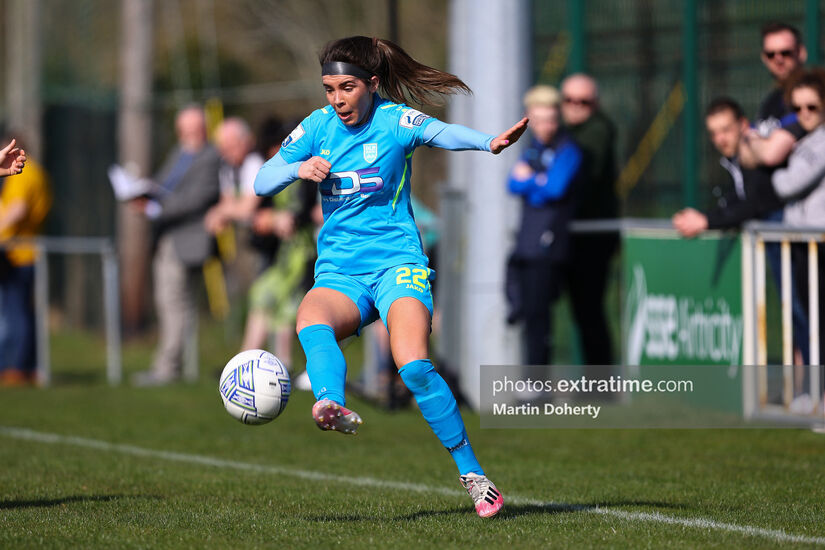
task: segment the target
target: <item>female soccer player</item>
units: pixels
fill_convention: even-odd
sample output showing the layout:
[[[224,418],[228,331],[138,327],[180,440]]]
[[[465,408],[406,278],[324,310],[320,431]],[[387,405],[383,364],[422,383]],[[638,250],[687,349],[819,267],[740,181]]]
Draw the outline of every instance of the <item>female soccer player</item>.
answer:
[[[410,206],[411,159],[416,146],[427,145],[452,150],[481,150],[497,154],[517,140],[526,129],[526,117],[497,137],[445,123],[404,105],[407,96],[417,103],[430,104],[442,94],[470,91],[466,84],[453,75],[418,63],[392,41],[356,35],[328,43],[321,53],[322,81],[329,105],[315,111],[302,121],[283,143],[280,151],[261,168],[254,185],[258,195],[274,195],[298,178],[319,183],[324,219],[319,237],[314,286],[303,299],[297,314],[297,333],[307,358],[307,368],[316,401],[311,414],[320,428],[354,434],[362,421],[358,414],[344,407],[346,363],[337,341],[356,333],[380,316],[389,329],[391,352],[402,379],[413,394],[426,421],[456,462],[462,485],[469,491],[479,517],[492,517],[502,508],[503,498],[492,482],[487,479],[472,450],[454,396],[427,356],[433,304],[429,282],[432,277]],[[389,100],[376,93],[380,89]]]

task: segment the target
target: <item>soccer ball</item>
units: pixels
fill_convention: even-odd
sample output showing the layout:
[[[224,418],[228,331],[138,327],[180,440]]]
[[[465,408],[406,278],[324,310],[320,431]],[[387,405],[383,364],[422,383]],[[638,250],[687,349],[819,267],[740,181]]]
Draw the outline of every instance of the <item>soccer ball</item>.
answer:
[[[227,363],[220,377],[219,390],[222,401],[228,413],[241,422],[253,425],[262,424],[272,421],[284,410],[291,392],[291,383],[289,373],[277,357],[265,350],[246,350],[236,355]]]

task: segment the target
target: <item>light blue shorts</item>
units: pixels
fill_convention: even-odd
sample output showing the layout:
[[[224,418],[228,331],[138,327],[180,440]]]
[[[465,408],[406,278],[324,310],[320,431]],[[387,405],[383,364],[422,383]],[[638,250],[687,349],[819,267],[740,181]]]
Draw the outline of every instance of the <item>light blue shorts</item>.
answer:
[[[380,272],[358,275],[349,275],[337,273],[323,273],[316,277],[313,288],[328,288],[345,294],[359,309],[361,322],[355,334],[360,334],[362,329],[380,317],[385,323],[391,305],[396,300],[403,297],[414,297],[426,306],[432,318],[433,310],[433,302],[430,283],[435,277],[435,271],[419,264],[402,264]]]

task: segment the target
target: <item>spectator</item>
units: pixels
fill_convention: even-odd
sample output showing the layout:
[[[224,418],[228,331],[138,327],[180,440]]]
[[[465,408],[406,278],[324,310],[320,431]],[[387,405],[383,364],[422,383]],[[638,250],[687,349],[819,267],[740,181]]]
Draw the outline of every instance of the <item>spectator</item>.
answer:
[[[722,156],[720,163],[730,175],[733,182],[733,190],[720,198],[716,207],[711,209],[705,214],[692,208],[685,208],[673,216],[674,227],[685,237],[694,237],[709,229],[725,229],[737,227],[746,220],[762,218],[778,210],[781,211],[782,205],[771,184],[772,169],[763,166],[752,169],[744,168],[739,165],[737,156],[740,143],[748,129],[748,122],[741,107],[733,99],[722,97],[711,102],[706,112],[705,121],[709,136],[714,146]]]
[[[807,52],[798,29],[783,23],[771,23],[762,28],[762,48],[761,59],[775,80],[775,85],[761,103],[753,131],[746,134],[740,145],[741,162],[744,167],[753,168],[758,165],[779,166],[785,162],[794,145],[805,133],[788,107],[783,97],[783,87],[792,73],[802,66],[807,58]]]
[[[206,228],[210,233],[217,234],[234,222],[250,224],[255,212],[263,200],[254,193],[253,184],[257,172],[264,163],[264,159],[255,149],[255,140],[249,127],[243,119],[233,117],[225,120],[216,128],[215,141],[222,160],[219,177],[220,187],[220,201],[208,211],[205,217]]]
[[[292,346],[294,339],[294,322],[301,296],[312,286],[313,265],[315,258],[315,226],[321,222],[322,216],[317,209],[317,187],[314,183],[301,180],[299,185],[291,186],[270,200],[254,214],[253,227],[258,243],[265,243],[267,236],[277,238],[277,254],[271,255],[271,262],[255,281],[250,290],[250,311],[248,316],[242,345],[242,349],[256,349],[265,347],[268,334],[273,333],[275,337],[275,353],[288,369],[292,370]],[[281,142],[288,136],[290,129],[271,119],[264,124],[263,141],[270,158],[278,152]],[[308,377],[304,375],[295,379],[295,388],[308,389]]]
[[[508,323],[523,321],[525,325],[526,347],[525,361],[529,365],[547,365],[552,359],[551,331],[552,307],[559,295],[564,266],[569,256],[569,225],[575,212],[574,184],[582,162],[582,152],[561,126],[558,90],[548,86],[535,86],[525,94],[524,103],[533,139],[512,170],[508,182],[509,191],[522,197],[522,214],[515,247],[508,260],[506,286],[509,309]]]
[[[133,200],[133,207],[142,212],[154,222],[155,249],[153,262],[154,294],[159,323],[159,343],[151,369],[137,374],[132,381],[138,386],[166,385],[180,377],[184,344],[188,331],[195,325],[196,307],[192,289],[197,271],[212,252],[214,242],[204,227],[204,219],[209,208],[219,200],[219,168],[220,158],[216,150],[207,143],[206,122],[204,111],[199,106],[187,106],[176,115],[176,129],[178,143],[155,178],[156,190],[152,196]]]
[[[26,159],[25,151],[15,146],[17,141],[13,138],[7,146],[0,151],[0,177],[10,176],[20,174],[24,167]]]
[[[798,227],[825,227],[825,154],[825,116],[822,109],[825,104],[825,70],[816,68],[797,72],[790,78],[786,91],[786,100],[798,117],[800,123],[808,134],[798,142],[785,167],[775,170],[772,180],[775,190],[780,197],[788,201],[784,211],[784,223]],[[795,247],[793,251],[794,257],[794,273],[802,304],[808,307],[808,257],[806,247]],[[825,247],[820,243],[818,256],[819,268],[819,279],[820,363],[823,357],[825,338],[825,285]]]
[[[36,383],[36,351],[34,297],[34,267],[37,251],[31,245],[15,245],[0,251],[0,293],[2,297],[2,316],[6,330],[2,342],[3,357],[0,381],[3,385],[20,385]],[[1,153],[6,159],[0,159],[0,166],[15,176],[2,179],[2,190],[0,194],[0,241],[4,242],[11,239],[36,237],[51,207],[52,196],[47,174],[39,164],[26,156],[22,149],[13,149],[16,140],[12,141]],[[29,165],[21,172],[23,162]]]
[[[574,74],[565,79],[562,84],[562,117],[573,138],[583,151],[582,178],[575,216],[576,220],[614,218],[618,215],[618,201],[615,189],[616,173],[614,150],[616,127],[599,107],[598,86],[593,78],[583,74]],[[619,246],[618,234],[574,234],[571,239],[571,249],[566,280],[574,316],[580,335],[584,362],[589,365],[610,365],[613,361],[612,345],[604,310],[605,292],[612,258]],[[610,371],[603,369],[594,374],[608,376]]]
[[[222,159],[219,176],[221,195],[220,201],[208,211],[204,220],[207,231],[216,236],[222,260],[226,263],[231,295],[245,293],[251,283],[267,266],[269,257],[256,251],[251,242],[251,227],[255,212],[263,201],[254,193],[253,184],[257,172],[264,163],[264,159],[255,149],[255,139],[248,125],[243,119],[232,117],[220,122],[215,132],[215,142]]]
[[[747,169],[763,166],[776,168],[784,165],[796,142],[804,136],[806,132],[790,109],[783,95],[783,90],[790,76],[803,65],[807,58],[807,52],[798,29],[785,23],[773,22],[762,27],[762,61],[775,80],[774,88],[768,93],[760,106],[754,128],[745,133],[740,143],[739,154],[740,164]],[[794,362],[798,364],[808,363],[808,324],[804,309],[798,298],[795,282],[792,282],[795,357]],[[781,287],[781,260],[779,243],[767,243],[766,256],[775,280]],[[783,218],[782,210],[764,215],[766,221],[781,222]]]
[[[733,190],[720,198],[716,207],[704,214],[692,208],[684,209],[673,216],[674,227],[685,237],[694,237],[709,229],[727,229],[739,227],[743,222],[754,219],[781,221],[783,201],[778,197],[771,182],[774,167],[760,166],[749,168],[741,166],[738,157],[741,143],[749,131],[748,122],[741,107],[733,99],[722,97],[711,102],[706,113],[706,124],[711,141],[722,156],[720,163],[729,173],[733,182]],[[793,340],[798,356],[795,361],[801,364],[808,360],[808,325],[807,316],[794,284],[792,284],[792,298]],[[781,293],[781,267],[778,245],[770,242],[766,248],[772,273],[778,289]]]

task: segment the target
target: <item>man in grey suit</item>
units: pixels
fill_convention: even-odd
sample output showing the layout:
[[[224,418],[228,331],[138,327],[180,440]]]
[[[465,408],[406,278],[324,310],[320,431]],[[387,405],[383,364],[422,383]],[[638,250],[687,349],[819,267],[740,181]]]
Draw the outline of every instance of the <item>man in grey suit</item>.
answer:
[[[142,386],[163,385],[177,380],[181,373],[185,340],[195,322],[196,306],[192,290],[198,270],[212,252],[213,240],[204,227],[204,215],[219,198],[219,154],[207,141],[206,119],[203,110],[195,105],[181,109],[176,118],[178,145],[171,153],[155,178],[156,190],[152,197],[138,200],[133,205],[153,221],[155,251],[153,262],[154,296],[159,325],[159,342],[151,369],[134,375],[133,383]]]

